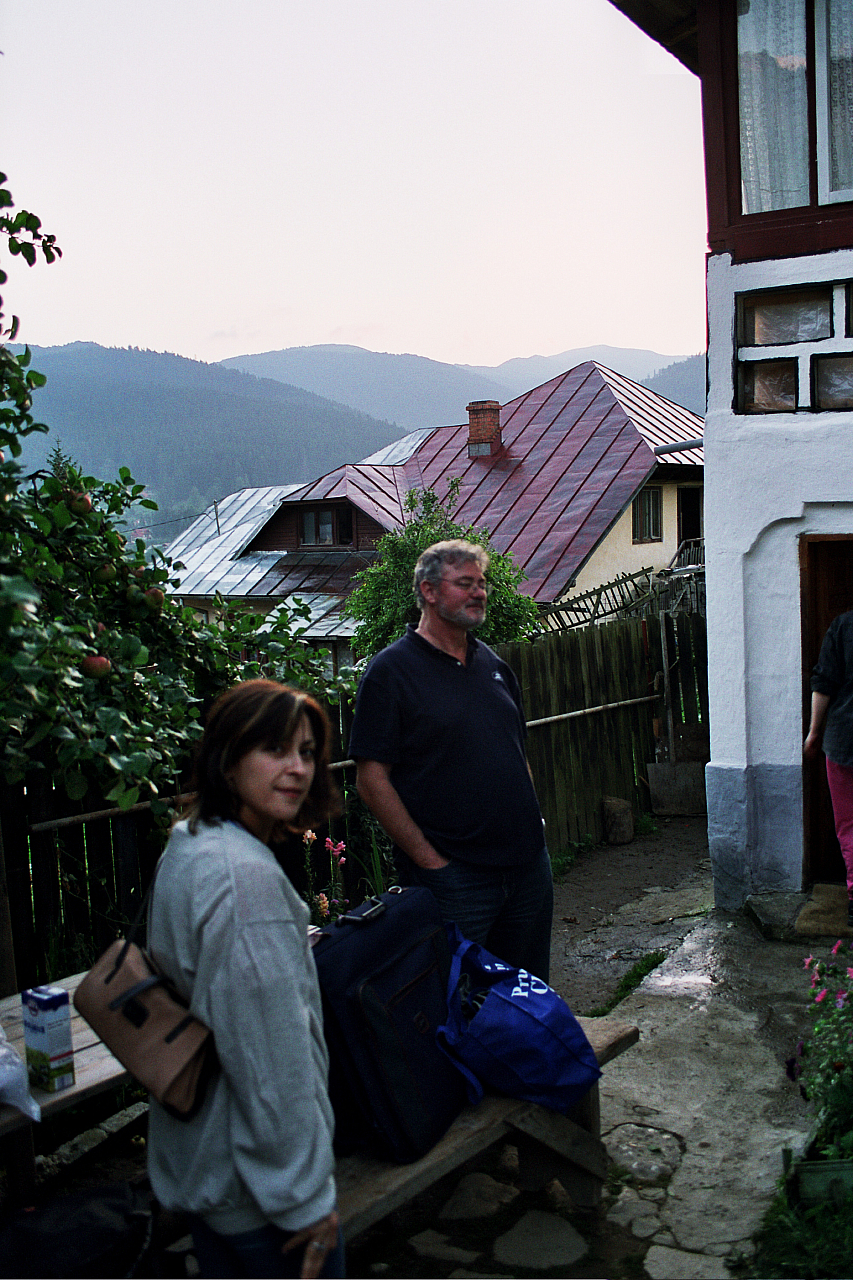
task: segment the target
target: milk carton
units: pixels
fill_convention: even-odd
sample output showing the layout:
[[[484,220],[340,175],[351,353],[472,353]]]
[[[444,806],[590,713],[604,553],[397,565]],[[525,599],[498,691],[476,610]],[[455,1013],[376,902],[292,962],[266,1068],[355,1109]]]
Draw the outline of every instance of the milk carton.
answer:
[[[22,1003],[25,1049],[30,1084],[48,1092],[57,1092],[74,1084],[74,1070],[69,993],[59,986],[39,986],[22,992]]]

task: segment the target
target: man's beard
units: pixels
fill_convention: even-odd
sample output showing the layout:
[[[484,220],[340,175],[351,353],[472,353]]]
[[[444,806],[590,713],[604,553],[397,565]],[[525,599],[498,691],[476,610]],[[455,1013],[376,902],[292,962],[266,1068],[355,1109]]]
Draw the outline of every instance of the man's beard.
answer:
[[[484,601],[482,604],[465,606],[461,607],[457,610],[452,610],[439,606],[437,611],[442,619],[468,630],[481,626],[485,622],[487,609]]]

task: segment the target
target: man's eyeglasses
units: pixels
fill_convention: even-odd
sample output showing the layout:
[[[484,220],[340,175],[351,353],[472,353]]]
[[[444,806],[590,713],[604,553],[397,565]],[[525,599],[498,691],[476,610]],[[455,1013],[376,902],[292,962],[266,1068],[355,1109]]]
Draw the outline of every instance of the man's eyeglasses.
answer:
[[[451,579],[445,578],[443,580],[459,590],[468,593],[475,590],[484,592],[488,597],[491,593],[492,589],[491,585],[483,578],[475,579],[467,577],[456,579]]]

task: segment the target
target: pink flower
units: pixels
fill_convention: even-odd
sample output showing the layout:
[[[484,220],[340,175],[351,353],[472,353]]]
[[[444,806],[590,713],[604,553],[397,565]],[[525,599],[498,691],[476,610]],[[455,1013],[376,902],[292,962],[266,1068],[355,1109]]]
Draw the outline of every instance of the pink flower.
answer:
[[[330,837],[327,837],[325,843],[326,851],[338,858],[344,852],[346,847],[345,842],[342,841],[337,844],[334,844]]]
[[[838,952],[841,948],[843,944],[843,940],[839,939],[836,943],[831,950],[831,955],[836,956]]]
[[[814,998],[815,1004],[820,1003],[824,1000],[828,993],[828,988],[823,988]]]
[[[316,835],[313,831],[309,829],[304,832],[303,837],[303,842],[307,845],[312,844],[316,839]]]
[[[837,992],[835,1004],[838,1009],[844,1008],[847,997],[847,992],[842,989]]]
[[[339,866],[341,866],[345,865],[346,861],[347,860],[343,857],[339,857]]]
[[[853,968],[847,968],[847,976],[849,979],[853,979]]]
[[[814,957],[811,955],[805,959],[804,963],[804,967],[807,971],[809,969],[813,961]]]

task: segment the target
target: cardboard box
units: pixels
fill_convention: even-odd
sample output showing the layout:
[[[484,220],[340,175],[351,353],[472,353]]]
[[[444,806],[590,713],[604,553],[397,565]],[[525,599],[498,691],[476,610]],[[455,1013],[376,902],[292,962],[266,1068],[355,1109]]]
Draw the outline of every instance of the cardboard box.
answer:
[[[74,1084],[74,1066],[69,995],[65,989],[57,986],[40,986],[22,992],[22,1003],[25,1049],[30,1084],[48,1092],[57,1092]]]

